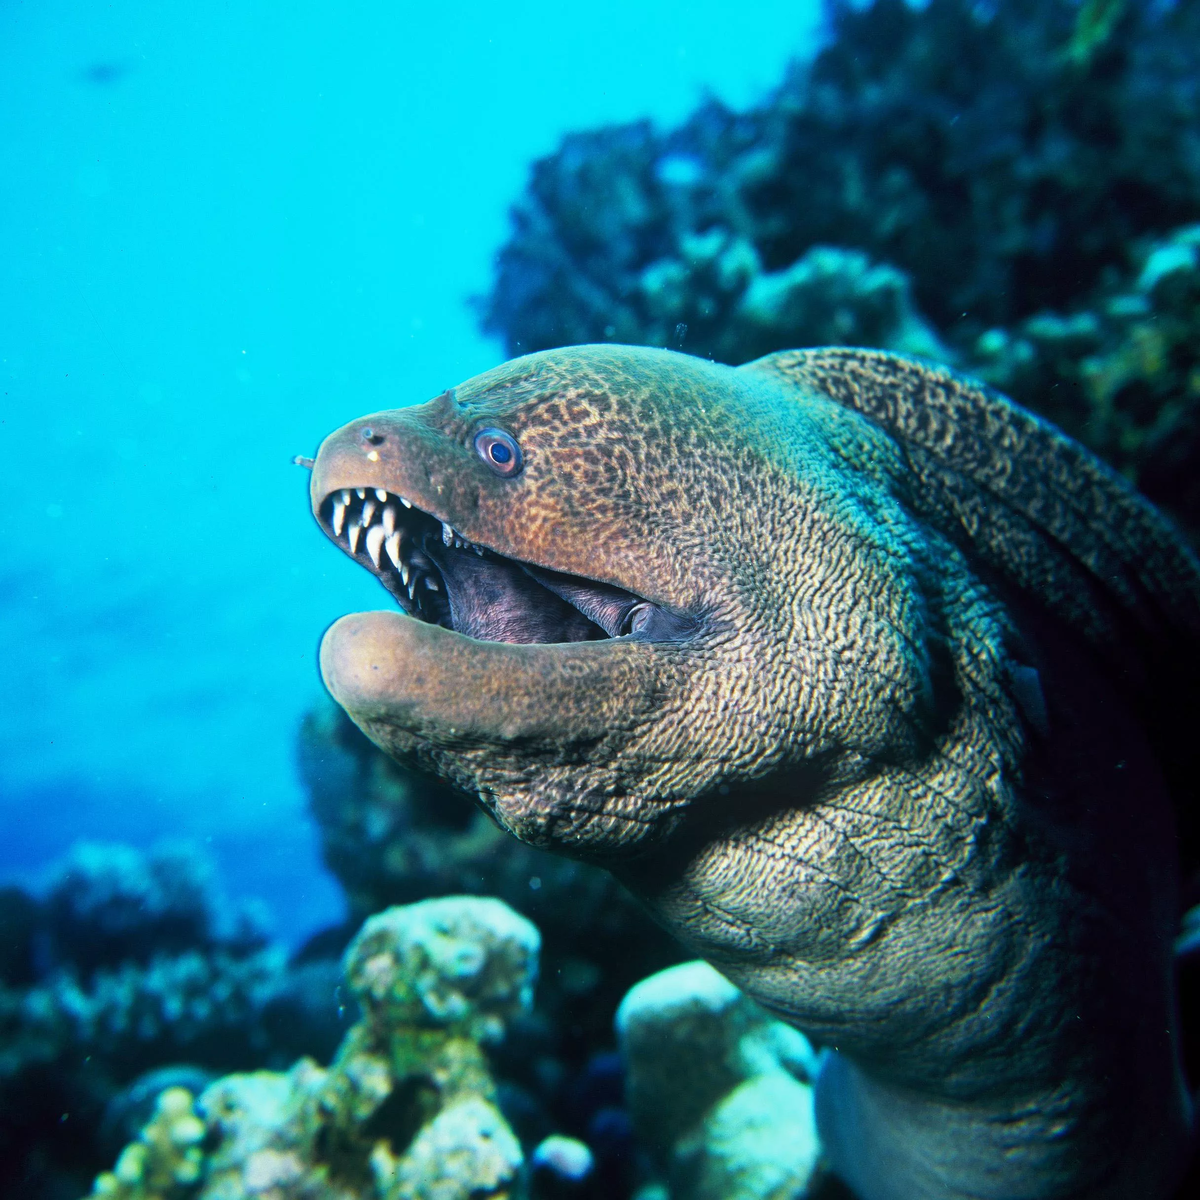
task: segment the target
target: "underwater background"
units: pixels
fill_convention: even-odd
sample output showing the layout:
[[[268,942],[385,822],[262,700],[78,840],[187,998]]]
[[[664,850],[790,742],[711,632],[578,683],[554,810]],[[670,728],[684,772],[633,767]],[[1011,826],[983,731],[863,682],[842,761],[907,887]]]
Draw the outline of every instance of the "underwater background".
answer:
[[[475,1047],[518,1143],[495,1177],[560,1133],[593,1156],[588,1178],[572,1176],[570,1149],[547,1150],[539,1194],[665,1195],[674,1135],[633,1119],[663,1106],[663,1081],[626,1093],[638,1008],[628,1009],[622,1060],[612,1020],[630,986],[683,956],[606,875],[508,840],[466,801],[388,764],[324,697],[314,662],[319,634],[341,613],[390,603],[315,527],[295,454],[310,455],[325,432],[366,411],[419,402],[513,354],[590,340],[662,345],[736,364],[778,348],[835,343],[889,347],[955,364],[1045,414],[1115,464],[1196,538],[1200,507],[1200,3],[1098,0],[662,4],[623,2],[594,6],[239,3],[202,9],[135,4],[0,4],[0,443],[7,486],[0,527],[0,1195],[81,1197],[149,1120],[195,1120],[190,1107],[153,1107],[168,1084],[194,1095],[223,1073],[330,1060],[347,1040],[410,1017],[373,1011],[354,981],[354,936],[371,913],[458,893],[500,897],[541,931],[541,979],[531,990],[530,932],[489,910],[453,912],[455,935],[508,963],[504,995],[472,998],[447,1037]],[[734,1020],[801,1080],[808,1052],[745,1013]],[[196,1195],[200,1177],[175,1162],[153,1189],[131,1165],[124,1195]],[[737,1007],[711,980],[696,980],[712,1012]],[[823,1188],[809,1157],[785,1186]],[[423,946],[419,914],[395,936]],[[493,1094],[464,1067],[464,1095]],[[700,1195],[684,1172],[669,1195]],[[406,1196],[402,1162],[386,1187]],[[296,1096],[318,1084],[287,1075]]]
[[[3,514],[3,688],[0,747],[4,872],[29,877],[80,835],[147,842],[167,833],[209,840],[231,888],[268,899],[286,894],[274,917],[291,940],[339,914],[338,891],[323,877],[292,754],[299,718],[321,689],[312,658],[322,629],[345,610],[380,604],[380,590],[325,544],[307,510],[306,479],[289,461],[357,412],[416,402],[506,357],[498,339],[482,334],[468,298],[488,292],[492,262],[532,158],[549,153],[569,129],[645,117],[675,123],[710,89],[731,104],[746,104],[777,77],[815,24],[810,6],[623,5],[572,17],[552,5],[232,5],[204,14],[136,4],[5,4],[0,11],[0,115],[5,184],[0,195],[0,358],[10,502]]]

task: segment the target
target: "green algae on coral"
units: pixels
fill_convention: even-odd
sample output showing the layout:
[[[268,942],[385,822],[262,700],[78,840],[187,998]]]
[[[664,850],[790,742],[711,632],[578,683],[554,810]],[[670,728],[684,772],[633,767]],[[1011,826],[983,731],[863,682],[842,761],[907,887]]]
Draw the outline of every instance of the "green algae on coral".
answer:
[[[205,1160],[201,1146],[207,1134],[206,1126],[196,1113],[192,1094],[185,1088],[173,1087],[163,1091],[158,1098],[154,1114],[138,1139],[123,1150],[112,1172],[103,1173],[97,1178],[92,1195],[110,1200],[134,1200],[138,1198],[160,1197],[164,1200],[175,1200],[190,1195],[201,1177]]]

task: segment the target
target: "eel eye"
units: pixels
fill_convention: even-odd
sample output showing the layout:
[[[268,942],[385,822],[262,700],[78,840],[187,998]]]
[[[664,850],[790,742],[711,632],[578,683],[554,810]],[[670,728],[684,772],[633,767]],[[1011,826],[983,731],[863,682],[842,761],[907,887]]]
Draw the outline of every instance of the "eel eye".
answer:
[[[511,435],[500,429],[490,427],[481,430],[475,435],[474,446],[477,453],[487,466],[496,474],[506,478],[515,476],[522,468],[522,457],[519,445]]]

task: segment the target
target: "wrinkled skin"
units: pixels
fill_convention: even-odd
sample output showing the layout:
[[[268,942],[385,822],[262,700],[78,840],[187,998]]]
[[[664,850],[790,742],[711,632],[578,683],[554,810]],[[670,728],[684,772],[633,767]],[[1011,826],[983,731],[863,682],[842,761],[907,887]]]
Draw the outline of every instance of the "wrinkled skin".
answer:
[[[819,1127],[835,1168],[862,1199],[1168,1196],[1187,1157],[1191,1111],[1179,1068],[1170,953],[1178,916],[1176,808],[1187,817],[1191,766],[1172,757],[1195,716],[1193,675],[1200,643],[1200,577],[1193,559],[1160,517],[1084,451],[1026,413],[950,374],[878,352],[836,350],[783,353],[736,370],[665,351],[583,346],[516,359],[423,405],[365,416],[325,440],[312,475],[312,506],[327,534],[340,489],[383,488],[487,551],[427,548],[451,608],[440,625],[397,610],[345,616],[325,634],[320,661],[329,691],[382,749],[473,792],[502,826],[529,843],[609,866],[679,938],[766,1006],[833,1050],[818,1084]],[[506,478],[477,452],[474,434],[487,427],[515,438],[523,467]]]

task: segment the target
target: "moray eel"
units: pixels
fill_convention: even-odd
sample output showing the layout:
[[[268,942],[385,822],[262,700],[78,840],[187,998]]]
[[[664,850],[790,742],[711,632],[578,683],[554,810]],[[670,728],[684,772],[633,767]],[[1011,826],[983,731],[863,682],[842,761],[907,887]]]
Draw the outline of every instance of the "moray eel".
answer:
[[[665,351],[598,345],[543,352],[504,364],[422,405],[370,414],[324,441],[311,478],[311,507],[326,534],[383,582],[400,609],[349,615],[330,627],[320,649],[324,681],[355,722],[385,751],[473,793],[502,826],[527,843],[607,866],[678,938],[772,1011],[829,1049],[816,1089],[819,1128],[832,1166],[861,1200],[1167,1197],[1183,1171],[1191,1143],[1191,1103],[1180,1067],[1170,943],[1179,923],[1179,855],[1192,855],[1200,569],[1167,521],[1082,447],[1002,397],[950,372],[885,353],[841,348],[780,353],[736,369]]]

